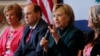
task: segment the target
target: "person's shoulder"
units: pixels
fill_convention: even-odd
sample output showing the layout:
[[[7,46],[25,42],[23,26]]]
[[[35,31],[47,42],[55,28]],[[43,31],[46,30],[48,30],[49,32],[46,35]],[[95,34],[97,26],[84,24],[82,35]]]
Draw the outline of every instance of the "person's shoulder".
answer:
[[[3,29],[1,33],[0,34],[3,35],[4,35],[10,31],[10,28],[8,27],[4,29]]]
[[[10,30],[10,27],[8,26],[6,27],[5,27],[4,31],[6,31]]]
[[[38,22],[41,24],[47,25],[47,23],[42,19]]]
[[[24,31],[28,29],[29,29],[30,26],[29,25],[25,25],[24,27]]]
[[[42,19],[38,22],[37,27],[46,28],[48,27],[48,24]]]
[[[78,33],[82,33],[83,34],[82,30],[81,30],[78,28],[74,26],[71,27],[71,31],[73,31]]]

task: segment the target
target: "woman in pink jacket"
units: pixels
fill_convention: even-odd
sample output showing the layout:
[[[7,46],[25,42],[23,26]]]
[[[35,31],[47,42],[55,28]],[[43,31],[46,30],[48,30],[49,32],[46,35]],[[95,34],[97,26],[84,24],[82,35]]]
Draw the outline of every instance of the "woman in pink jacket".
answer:
[[[1,36],[0,43],[0,56],[13,56],[13,54],[16,50],[18,46],[21,39],[24,27],[23,23],[22,25],[20,21],[22,17],[22,8],[17,4],[10,4],[12,5],[7,5],[4,9],[4,15],[9,26],[4,32]]]

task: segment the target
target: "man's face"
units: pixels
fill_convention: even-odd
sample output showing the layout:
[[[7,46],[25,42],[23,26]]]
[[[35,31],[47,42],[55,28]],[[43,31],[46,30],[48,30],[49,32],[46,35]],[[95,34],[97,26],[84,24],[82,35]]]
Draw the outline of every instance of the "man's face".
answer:
[[[34,25],[38,20],[38,15],[35,11],[34,13],[34,7],[30,5],[28,6],[26,6],[23,11],[24,15],[24,17],[26,24],[33,26],[34,26]]]

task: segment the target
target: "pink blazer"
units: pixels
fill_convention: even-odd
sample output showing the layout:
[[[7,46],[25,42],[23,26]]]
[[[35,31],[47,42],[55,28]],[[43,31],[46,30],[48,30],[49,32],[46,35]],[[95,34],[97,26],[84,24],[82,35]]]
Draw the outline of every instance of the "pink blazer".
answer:
[[[15,32],[13,36],[13,38],[10,45],[10,52],[11,50],[10,56],[13,56],[13,54],[16,50],[19,44],[20,40],[21,39],[24,27],[23,25],[22,27],[18,28]],[[4,56],[4,55],[6,51],[6,46],[7,40],[9,36],[10,28],[7,28],[1,36],[0,43],[0,56]]]

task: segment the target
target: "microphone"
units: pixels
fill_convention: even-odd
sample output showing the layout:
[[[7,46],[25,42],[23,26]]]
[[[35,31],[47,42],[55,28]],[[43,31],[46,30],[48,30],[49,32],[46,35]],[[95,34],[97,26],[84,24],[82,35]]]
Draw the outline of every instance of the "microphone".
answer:
[[[49,28],[46,32],[47,33],[43,36],[47,39],[49,32]]]
[[[46,34],[43,36],[47,39],[49,38],[47,38],[50,31],[51,30],[47,29]],[[52,25],[47,25],[50,26],[52,29],[53,25]]]

